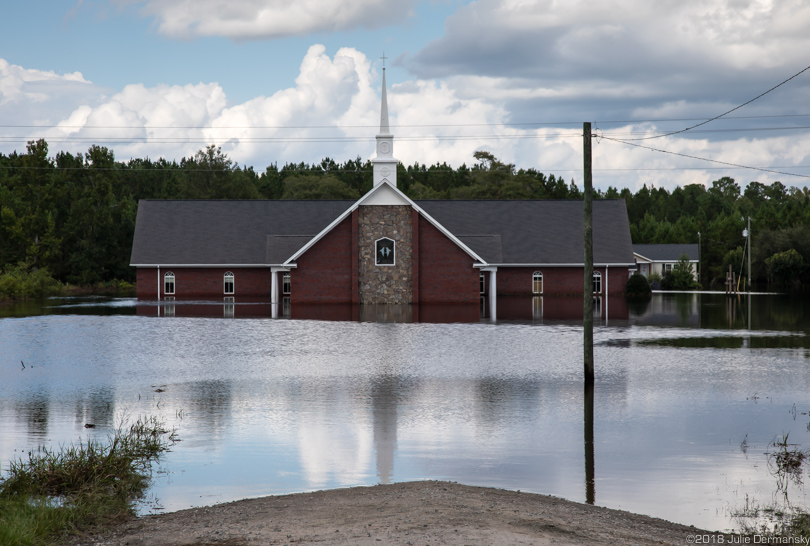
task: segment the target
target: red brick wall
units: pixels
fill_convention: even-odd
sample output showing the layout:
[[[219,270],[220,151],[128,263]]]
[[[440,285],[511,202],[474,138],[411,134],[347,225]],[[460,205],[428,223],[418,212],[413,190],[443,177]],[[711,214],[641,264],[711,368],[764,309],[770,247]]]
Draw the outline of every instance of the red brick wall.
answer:
[[[479,299],[479,271],[472,267],[474,260],[452,241],[420,215],[418,224],[419,268],[419,303],[477,303]]]
[[[161,297],[165,296],[163,292],[163,277],[168,272],[174,273],[175,279],[175,298],[180,299],[198,298],[202,299],[221,298],[226,296],[243,297],[269,297],[271,290],[271,274],[269,268],[188,268],[160,267],[160,283]],[[157,299],[157,268],[137,268],[137,298],[142,299]],[[224,294],[224,274],[229,271],[234,274],[234,294]]]
[[[352,280],[357,266],[352,264],[353,246],[357,244],[352,238],[353,230],[351,214],[296,260],[297,267],[291,271],[291,304],[312,303],[351,303],[353,298]]]
[[[136,294],[138,299],[144,299],[157,300],[157,268],[138,268],[136,271]]]
[[[571,295],[582,294],[584,281],[583,276],[583,267],[549,267],[527,268],[517,267],[513,268],[499,267],[497,273],[498,295],[532,295],[532,277],[535,270],[543,273],[543,295]],[[616,267],[608,268],[609,276],[607,287],[610,294],[624,294],[628,277],[627,267]],[[602,290],[605,291],[605,267],[595,267],[594,271],[602,272]]]

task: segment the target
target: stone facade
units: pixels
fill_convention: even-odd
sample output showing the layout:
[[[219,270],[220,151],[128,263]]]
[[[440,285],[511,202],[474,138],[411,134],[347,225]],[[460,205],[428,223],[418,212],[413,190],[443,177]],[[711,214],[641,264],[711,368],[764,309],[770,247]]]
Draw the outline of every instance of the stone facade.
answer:
[[[412,237],[412,208],[407,205],[373,205],[359,207],[358,224],[359,232],[358,249],[359,299],[362,304],[381,303],[411,304],[413,292],[412,257],[413,252]],[[395,241],[395,264],[391,266],[376,265],[375,254],[375,242],[382,238],[387,238]]]

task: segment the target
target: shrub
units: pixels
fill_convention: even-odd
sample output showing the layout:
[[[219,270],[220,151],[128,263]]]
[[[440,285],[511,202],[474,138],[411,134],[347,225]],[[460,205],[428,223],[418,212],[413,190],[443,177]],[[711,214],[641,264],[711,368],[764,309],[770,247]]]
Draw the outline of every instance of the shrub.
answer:
[[[5,299],[18,300],[33,297],[41,297],[61,293],[63,285],[52,277],[46,268],[32,268],[29,263],[21,262],[14,267],[10,266],[0,273],[0,300]]]
[[[628,280],[626,291],[627,296],[636,298],[649,297],[651,296],[651,288],[647,278],[638,273],[634,273]]]

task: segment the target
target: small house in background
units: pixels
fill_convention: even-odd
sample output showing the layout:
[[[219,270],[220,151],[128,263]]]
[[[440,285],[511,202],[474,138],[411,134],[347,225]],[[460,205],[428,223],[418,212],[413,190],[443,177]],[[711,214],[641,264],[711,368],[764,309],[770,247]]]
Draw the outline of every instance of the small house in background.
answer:
[[[696,281],[698,277],[699,249],[698,244],[633,244],[633,252],[637,267],[637,272],[646,277],[653,273],[657,273],[663,276],[674,268],[682,256],[686,255],[693,266],[693,273]]]

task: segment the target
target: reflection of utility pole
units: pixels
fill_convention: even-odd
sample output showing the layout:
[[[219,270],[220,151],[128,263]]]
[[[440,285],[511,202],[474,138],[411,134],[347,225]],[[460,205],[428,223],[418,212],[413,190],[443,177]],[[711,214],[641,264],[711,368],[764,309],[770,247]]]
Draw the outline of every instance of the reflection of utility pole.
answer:
[[[595,502],[595,468],[594,445],[594,386],[593,382],[586,382],[584,388],[584,433],[585,467],[586,503],[593,505]]]
[[[697,280],[702,286],[701,271],[702,273],[701,254],[701,234],[699,230],[697,233],[699,240],[699,252],[698,263]]]
[[[583,125],[584,186],[584,312],[583,320],[584,332],[584,377],[586,384],[594,382],[593,330],[593,256],[592,233],[592,178],[591,123],[586,121]]]

